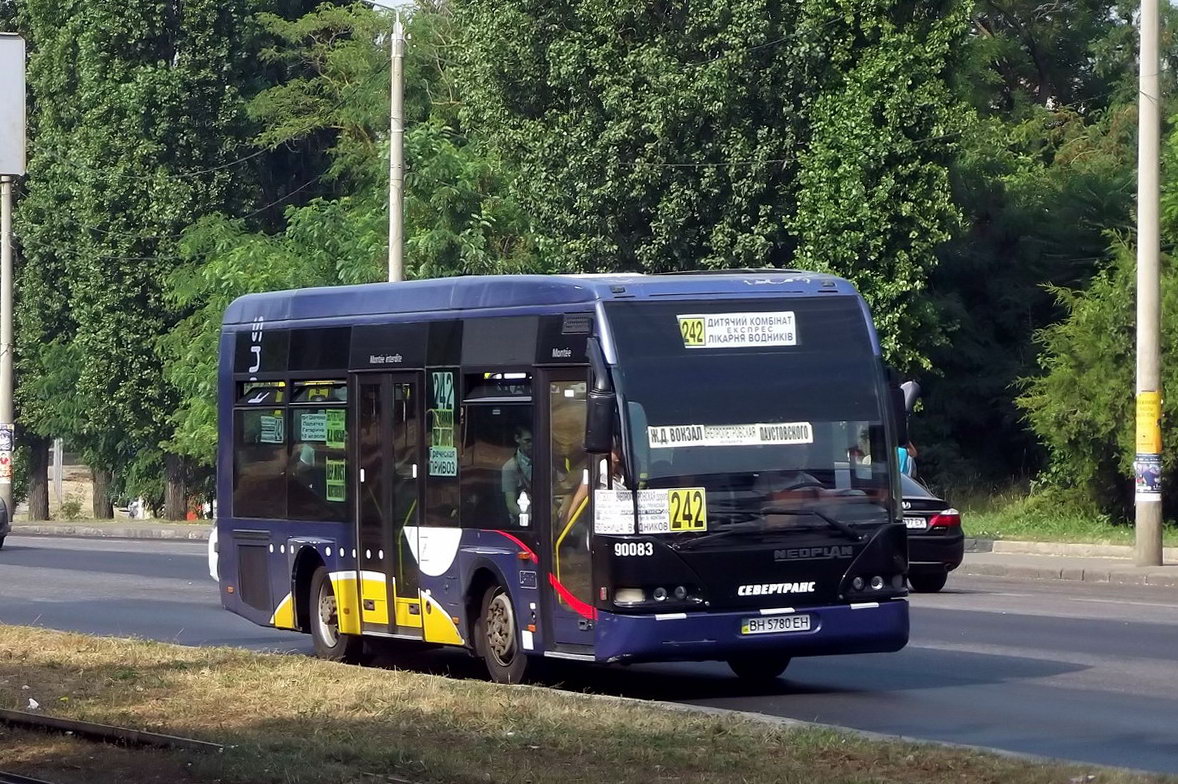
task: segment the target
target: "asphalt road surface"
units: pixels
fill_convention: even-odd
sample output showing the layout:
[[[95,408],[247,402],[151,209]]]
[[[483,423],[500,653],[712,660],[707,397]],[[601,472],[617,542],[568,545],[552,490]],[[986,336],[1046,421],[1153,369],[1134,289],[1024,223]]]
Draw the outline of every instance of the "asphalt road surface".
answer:
[[[796,660],[776,686],[751,690],[730,676],[725,666],[715,663],[605,667],[559,663],[544,676],[553,686],[757,712],[910,737],[934,739],[1087,762],[1178,773],[1178,590],[1067,582],[1029,582],[951,577],[945,593],[913,597],[911,643],[900,653]],[[208,574],[204,543],[10,537],[0,556],[0,622],[110,635],[135,636],[192,645],[221,645],[309,653],[308,637],[258,627],[222,610]],[[461,652],[391,652],[379,661],[462,677],[480,677],[478,664]]]

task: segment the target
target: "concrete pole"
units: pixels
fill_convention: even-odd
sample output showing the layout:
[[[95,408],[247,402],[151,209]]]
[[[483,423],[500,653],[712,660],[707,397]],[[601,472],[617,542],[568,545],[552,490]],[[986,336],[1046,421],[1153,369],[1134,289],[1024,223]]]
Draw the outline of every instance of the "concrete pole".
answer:
[[[1135,559],[1138,566],[1153,566],[1162,564],[1161,417],[1160,353],[1160,294],[1159,151],[1160,147],[1159,82],[1159,0],[1142,0],[1140,18],[1138,193],[1137,204],[1137,330],[1135,504],[1136,543]]]
[[[391,105],[389,173],[390,179],[389,210],[389,282],[396,282],[404,279],[403,264],[404,175],[403,154],[404,128],[403,93],[403,60],[406,38],[399,11],[395,18],[391,44]]]
[[[0,181],[0,496],[11,519],[15,512],[12,488],[12,461],[14,444],[13,421],[13,323],[12,194],[13,176],[1,176]]]

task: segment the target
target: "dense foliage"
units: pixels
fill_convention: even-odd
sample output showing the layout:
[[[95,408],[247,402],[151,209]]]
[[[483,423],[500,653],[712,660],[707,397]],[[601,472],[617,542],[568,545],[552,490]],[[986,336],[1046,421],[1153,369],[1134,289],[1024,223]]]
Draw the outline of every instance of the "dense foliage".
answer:
[[[406,263],[409,277],[535,271],[657,271],[770,265],[832,271],[853,278],[871,304],[890,361],[922,380],[927,394],[915,427],[925,474],[949,483],[1034,476],[1108,511],[1124,503],[1132,423],[1132,212],[1135,152],[1136,4],[1111,0],[890,2],[883,0],[711,0],[707,3],[580,0],[420,0],[410,12],[406,73]],[[161,498],[165,482],[209,474],[217,441],[213,386],[219,316],[234,297],[255,290],[384,280],[387,255],[389,14],[362,4],[305,0],[127,0],[0,0],[0,28],[18,28],[29,41],[31,156],[16,224],[23,252],[17,280],[18,400],[21,427],[41,436],[64,436],[123,492]],[[1162,75],[1168,107],[1178,71],[1177,15],[1165,8]],[[1167,190],[1167,237],[1178,239],[1178,200]]]
[[[949,197],[947,164],[954,134],[954,107],[944,80],[949,52],[964,31],[963,19],[944,5],[816,0],[788,5],[768,0],[698,4],[584,1],[554,5],[532,0],[471,0],[454,5],[461,44],[454,56],[464,104],[461,116],[474,128],[488,129],[495,150],[520,170],[512,191],[536,222],[538,243],[555,268],[579,271],[637,270],[650,272],[702,268],[775,266],[832,271],[853,277],[873,307],[891,360],[908,367],[922,364],[937,319],[921,296],[937,244],[948,238],[956,214]]]

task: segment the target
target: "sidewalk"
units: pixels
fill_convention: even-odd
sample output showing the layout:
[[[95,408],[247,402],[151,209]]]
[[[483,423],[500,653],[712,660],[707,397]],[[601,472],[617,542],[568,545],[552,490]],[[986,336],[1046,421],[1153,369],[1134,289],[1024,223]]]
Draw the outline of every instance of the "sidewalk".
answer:
[[[1178,587],[1178,548],[1163,548],[1163,567],[1139,567],[1134,564],[1134,552],[1132,546],[1010,541],[967,540],[965,560],[953,574],[973,576],[996,576],[1021,579],[1066,580],[1115,584]]]
[[[149,521],[114,520],[110,521],[92,521],[66,522],[54,521],[39,523],[13,523],[11,536],[57,536],[95,538],[208,540],[213,521],[202,521],[198,523],[172,523]]]
[[[991,576],[1021,579],[1064,580],[1178,588],[1178,548],[1164,548],[1163,553],[1164,567],[1138,567],[1134,565],[1132,546],[966,539],[966,559],[953,574],[967,576]],[[106,521],[19,523],[13,525],[12,535],[21,536],[31,535],[100,538],[187,540],[206,541],[210,535],[211,521],[192,523],[173,523],[122,520]]]

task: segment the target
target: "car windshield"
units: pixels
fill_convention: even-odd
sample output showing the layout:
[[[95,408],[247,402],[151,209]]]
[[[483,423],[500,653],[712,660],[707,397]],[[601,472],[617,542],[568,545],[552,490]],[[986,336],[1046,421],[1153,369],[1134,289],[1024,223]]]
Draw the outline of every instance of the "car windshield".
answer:
[[[864,310],[854,297],[831,296],[747,301],[610,303],[606,310],[619,359],[614,377],[625,405],[636,475],[642,488],[703,488],[706,496],[707,532],[736,528],[753,531],[885,522],[892,494],[891,463],[881,411],[882,368],[873,350]]]

